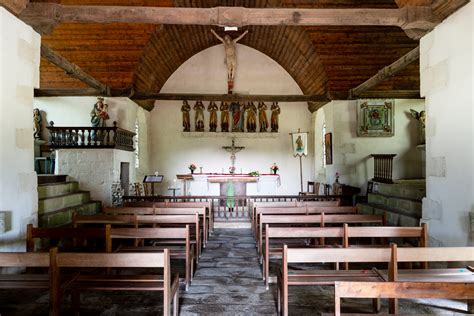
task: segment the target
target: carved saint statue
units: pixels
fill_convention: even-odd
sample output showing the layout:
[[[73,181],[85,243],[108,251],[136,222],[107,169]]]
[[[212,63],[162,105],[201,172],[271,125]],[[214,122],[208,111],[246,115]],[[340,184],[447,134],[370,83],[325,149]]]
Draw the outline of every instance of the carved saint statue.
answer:
[[[246,117],[247,119],[246,124],[247,132],[255,132],[256,130],[257,125],[256,116],[257,109],[253,102],[249,102],[245,107]]]
[[[220,37],[212,28],[211,30],[212,34],[219,40],[224,44],[225,54],[226,54],[225,61],[227,66],[228,74],[228,90],[230,94],[233,89],[233,83],[235,75],[237,61],[236,58],[236,49],[235,44],[243,38],[248,32],[248,29],[238,37],[233,40],[229,35],[225,35],[224,38]]]
[[[272,106],[271,107],[272,114],[271,115],[271,132],[278,132],[279,126],[279,115],[281,112],[278,102],[273,102]]]
[[[33,122],[34,120],[33,133],[34,139],[40,139],[41,137],[41,127],[42,119],[40,111],[37,107],[33,111]]]
[[[420,144],[425,144],[425,136],[426,118],[426,113],[424,110],[419,112],[416,111],[412,109],[410,109],[411,115],[416,119],[419,121],[419,132]]]
[[[235,132],[242,132],[243,130],[243,123],[241,107],[240,103],[236,102],[232,102],[230,105],[230,109],[232,113],[233,120],[232,131]]]
[[[195,131],[201,132],[204,131],[204,111],[205,107],[201,101],[197,101],[193,108],[195,111]]]
[[[267,132],[268,126],[268,120],[266,112],[267,108],[268,109],[267,105],[263,102],[259,102],[258,107],[259,124],[260,128],[260,132]]]
[[[228,132],[229,130],[229,106],[227,102],[221,102],[220,108],[221,114],[221,132]]]
[[[216,132],[217,128],[217,113],[218,107],[215,103],[214,101],[211,101],[208,107],[208,111],[210,112],[210,117],[209,124],[210,132]]]
[[[92,127],[104,127],[106,126],[106,122],[109,118],[108,111],[108,105],[104,102],[104,98],[102,97],[98,97],[97,100],[99,100],[95,103],[93,108],[90,114],[91,116],[91,121]]]
[[[186,132],[190,132],[191,127],[190,118],[190,113],[191,107],[186,100],[183,102],[182,108],[181,106],[183,125],[183,131]]]

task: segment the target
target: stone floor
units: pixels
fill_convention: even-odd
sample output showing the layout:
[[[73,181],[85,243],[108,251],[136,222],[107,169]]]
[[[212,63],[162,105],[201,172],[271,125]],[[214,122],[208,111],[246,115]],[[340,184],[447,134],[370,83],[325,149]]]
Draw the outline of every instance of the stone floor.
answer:
[[[271,285],[270,290],[265,290],[255,246],[250,229],[217,229],[203,253],[192,284],[188,292],[184,292],[183,287],[180,296],[180,315],[276,315],[276,285]],[[81,315],[156,315],[162,313],[162,296],[155,293],[109,293],[91,293],[82,295]],[[289,303],[290,315],[318,315],[322,312],[332,312],[333,304],[332,289],[328,287],[308,287],[304,288],[290,288]],[[35,290],[27,291],[0,291],[0,315],[47,315],[48,293]],[[401,312],[413,314],[462,315],[467,307],[465,302],[434,300],[424,300],[420,301],[401,301]],[[371,313],[371,300],[344,300],[342,309],[347,312]],[[70,315],[67,298],[64,303],[63,315]],[[383,312],[387,308],[384,301]],[[278,265],[278,260],[273,265]]]

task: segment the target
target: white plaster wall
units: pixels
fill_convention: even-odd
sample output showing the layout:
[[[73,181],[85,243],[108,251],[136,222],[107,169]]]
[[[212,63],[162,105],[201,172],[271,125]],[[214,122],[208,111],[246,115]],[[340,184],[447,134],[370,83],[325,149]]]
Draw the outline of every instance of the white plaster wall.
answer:
[[[139,106],[128,98],[105,98],[105,102],[109,105],[109,119],[106,126],[113,126],[113,122],[117,121],[119,127],[134,132],[135,130],[135,123],[138,118],[139,125],[139,143],[140,165],[139,169],[133,171],[138,177],[130,177],[131,182],[141,182],[144,174],[149,173],[149,127],[150,113]],[[47,140],[48,134],[46,127],[49,121],[54,121],[55,126],[91,126],[90,118],[90,113],[97,99],[94,97],[43,97],[34,99],[34,106],[41,110],[43,117],[43,129],[42,131],[43,139]],[[67,160],[62,162],[62,165],[66,164],[73,166],[74,161]],[[56,172],[62,172],[73,169],[57,169]],[[134,160],[131,165],[134,169]],[[82,177],[85,183],[87,178]],[[67,159],[64,155],[61,159]],[[70,160],[70,155],[66,157]],[[59,166],[61,162],[56,165]]]
[[[59,149],[57,152],[57,166],[59,173],[68,175],[74,180],[79,182],[81,190],[90,191],[92,199],[101,201],[104,206],[112,206],[112,196],[111,189],[113,182],[120,182],[120,172],[121,162],[126,162],[130,163],[130,179],[134,179],[136,172],[134,166],[134,153],[120,150],[110,149],[103,149],[97,150],[91,149],[87,150],[81,149]]]
[[[474,86],[473,74],[474,58],[474,6],[471,2],[443,22],[430,33],[421,39],[420,46],[421,93],[426,97],[427,125],[426,137],[427,195],[423,202],[423,220],[429,224],[430,241],[432,245],[455,246],[473,245],[472,235],[469,228],[469,212],[474,210],[474,98],[473,94]]]
[[[315,153],[315,159],[316,181],[331,184],[335,181],[335,173],[339,171],[341,183],[357,186],[362,189],[361,193],[365,195],[367,181],[373,178],[373,159],[370,154],[398,154],[394,159],[393,179],[402,179],[423,178],[422,152],[416,148],[419,142],[418,122],[411,117],[410,108],[419,111],[424,110],[424,100],[395,100],[395,135],[391,137],[357,137],[356,132],[357,122],[356,101],[334,101],[326,105],[314,113]],[[333,133],[333,164],[323,167],[323,159],[322,144],[323,140],[322,127],[326,121],[326,133]]]
[[[0,8],[0,146],[0,212],[6,215],[6,233],[0,235],[0,251],[24,251],[26,227],[28,223],[37,223],[37,178],[33,167],[34,157],[32,112],[33,108],[33,89],[39,85],[40,36],[28,26],[1,7]]]
[[[203,166],[203,172],[226,172],[231,164],[229,154],[220,147],[231,144],[230,138],[216,137],[212,138],[190,138],[182,135],[181,101],[160,101],[156,102],[151,117],[151,163],[153,170],[165,175],[165,179],[161,188],[163,194],[167,194],[167,187],[178,174],[189,173],[187,166],[192,163]],[[279,134],[274,138],[237,138],[236,144],[247,148],[237,154],[236,167],[239,173],[241,168],[244,173],[256,170],[267,174],[272,163],[280,165],[281,187],[276,189],[275,194],[296,194],[300,191],[299,160],[292,156],[291,138],[288,133],[300,130],[311,132],[311,116],[306,103],[280,103],[281,110]],[[253,49],[243,45],[237,45],[238,64],[234,88],[234,93],[263,94],[302,94],[301,90],[289,74],[278,64],[267,56]],[[177,69],[164,85],[161,92],[166,93],[227,93],[227,71],[224,62],[224,51],[222,45],[217,45],[196,54]],[[303,159],[303,183],[312,179],[313,154],[311,134],[309,144],[309,156]],[[206,130],[208,130],[209,115],[205,111]],[[191,120],[195,117],[191,111]],[[208,102],[204,102],[207,109]]]

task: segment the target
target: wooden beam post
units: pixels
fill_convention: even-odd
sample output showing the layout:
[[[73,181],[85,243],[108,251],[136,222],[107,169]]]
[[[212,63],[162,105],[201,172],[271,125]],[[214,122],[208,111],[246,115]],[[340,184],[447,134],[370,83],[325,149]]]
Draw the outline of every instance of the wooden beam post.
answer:
[[[415,61],[419,59],[420,54],[419,45],[417,47],[390,65],[383,68],[377,74],[370,78],[366,81],[355,88],[351,89],[349,92],[349,99],[355,98],[359,96],[366,91],[367,91],[404,69],[409,65]]]
[[[78,66],[70,62],[47,46],[41,43],[41,56],[53,64],[62,69],[70,76],[76,78],[85,83],[96,90],[96,94],[109,95],[109,88],[104,84],[100,82],[85,72]]]
[[[430,30],[440,21],[434,16],[430,7],[419,7],[407,6],[400,9],[369,9],[365,8],[341,9],[272,8],[217,7],[211,8],[161,7],[113,6],[98,6],[64,5],[49,3],[30,3],[21,16],[24,21],[33,26],[48,23],[53,26],[58,23],[138,23],[161,24],[209,25],[228,26],[273,25],[312,26],[338,26],[345,25],[376,26],[397,26],[403,28],[426,28]]]

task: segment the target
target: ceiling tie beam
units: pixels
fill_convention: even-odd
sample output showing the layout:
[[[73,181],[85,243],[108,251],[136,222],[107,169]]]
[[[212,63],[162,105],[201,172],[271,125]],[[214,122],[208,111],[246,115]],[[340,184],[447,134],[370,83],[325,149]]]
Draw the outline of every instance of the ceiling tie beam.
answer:
[[[376,86],[382,82],[388,79],[407,67],[409,65],[415,61],[419,59],[420,53],[419,45],[412,50],[408,53],[393,63],[381,69],[378,73],[367,80],[358,86],[354,88],[349,91],[349,99],[357,98],[365,92]]]

